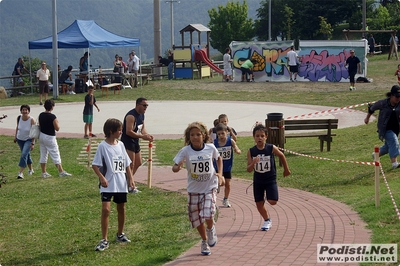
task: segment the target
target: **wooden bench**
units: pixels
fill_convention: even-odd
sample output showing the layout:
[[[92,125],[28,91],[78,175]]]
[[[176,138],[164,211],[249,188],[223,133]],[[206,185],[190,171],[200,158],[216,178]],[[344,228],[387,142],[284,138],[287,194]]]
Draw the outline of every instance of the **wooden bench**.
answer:
[[[141,78],[141,81],[143,85],[149,84],[148,83],[150,79],[151,80],[153,77],[154,73],[152,68],[148,68],[146,67],[141,69],[141,73],[138,73],[138,78]]]
[[[103,85],[101,86],[102,92],[102,97],[103,95],[104,89],[106,92],[106,97],[108,97],[108,89],[114,87],[116,87],[116,89],[114,89],[114,93],[115,95],[115,90],[118,89],[118,94],[120,94],[120,91],[121,83],[109,83],[111,84]]]
[[[324,141],[328,142],[327,143],[327,151],[330,151],[331,144],[333,135],[334,137],[337,134],[332,133],[332,129],[338,129],[338,119],[300,119],[298,120],[285,120],[285,143],[287,138],[312,137],[318,137],[320,141],[320,151],[323,152]],[[302,131],[304,130],[308,130],[313,132],[301,133],[286,134],[287,131]],[[325,131],[313,131],[315,130],[327,130]]]

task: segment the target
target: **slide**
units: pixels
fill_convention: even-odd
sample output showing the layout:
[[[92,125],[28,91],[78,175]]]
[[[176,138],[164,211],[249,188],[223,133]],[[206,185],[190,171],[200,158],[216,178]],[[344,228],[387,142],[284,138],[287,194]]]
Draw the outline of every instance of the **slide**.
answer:
[[[223,70],[221,69],[211,62],[211,61],[207,56],[205,51],[201,50],[195,50],[195,60],[197,61],[201,61],[205,63],[213,70],[221,74],[223,73]]]

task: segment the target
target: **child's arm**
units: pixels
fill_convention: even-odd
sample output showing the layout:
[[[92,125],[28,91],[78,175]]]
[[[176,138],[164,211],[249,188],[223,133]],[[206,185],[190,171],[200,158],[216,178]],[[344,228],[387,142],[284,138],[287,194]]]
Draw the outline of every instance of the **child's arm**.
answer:
[[[130,165],[129,164],[126,168],[126,174],[128,178],[127,180],[128,182],[128,187],[132,188],[133,191],[136,187],[134,180],[134,177],[133,177]]]
[[[234,152],[236,152],[237,154],[241,154],[241,151],[234,140],[232,139],[231,138],[231,142]]]
[[[94,105],[97,109],[99,113],[100,111],[100,110],[96,103],[94,103]]]
[[[231,127],[227,127],[230,134],[231,139],[235,141],[237,140],[237,138],[235,132]]]
[[[89,99],[89,104],[92,105],[94,104],[94,96],[92,94],[88,94],[91,96],[89,96],[90,100]]]
[[[217,161],[216,160],[218,170],[217,174],[218,178],[218,182],[220,186],[224,186],[225,184],[225,180],[223,176],[223,164],[222,157],[220,156],[218,156]]]
[[[259,157],[252,158],[251,154],[250,153],[250,149],[247,154],[247,162],[248,160],[247,166],[247,170],[248,172],[252,172],[253,171],[255,166],[259,161]]]
[[[183,168],[184,160],[181,161],[177,164],[175,163],[172,168],[172,171],[176,173],[177,172],[178,172]]]
[[[99,178],[99,183],[100,181],[101,186],[105,188],[108,187],[108,182],[107,180],[101,173],[98,166],[96,165],[92,165],[92,167],[94,171]]]
[[[289,176],[291,173],[289,169],[287,161],[285,156],[274,144],[273,149],[273,153],[277,156],[279,157],[280,161],[282,164],[284,168],[284,174],[283,172],[284,177]]]

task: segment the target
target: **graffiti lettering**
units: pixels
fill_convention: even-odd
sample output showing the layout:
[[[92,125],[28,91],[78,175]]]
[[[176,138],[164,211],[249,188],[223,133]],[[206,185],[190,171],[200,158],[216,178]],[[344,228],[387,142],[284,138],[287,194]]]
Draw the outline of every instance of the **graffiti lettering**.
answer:
[[[329,51],[324,50],[319,54],[313,49],[310,54],[301,56],[301,62],[298,75],[302,77],[311,81],[317,81],[325,78],[327,81],[336,82],[340,81],[342,78],[347,79],[348,77],[348,72],[345,67],[345,63],[346,59],[345,51],[341,52],[337,55],[329,55]]]

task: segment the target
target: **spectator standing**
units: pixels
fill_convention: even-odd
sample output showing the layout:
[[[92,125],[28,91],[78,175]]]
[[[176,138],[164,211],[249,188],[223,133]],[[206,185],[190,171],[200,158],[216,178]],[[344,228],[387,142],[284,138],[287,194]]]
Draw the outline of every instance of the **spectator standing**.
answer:
[[[61,177],[71,176],[71,174],[67,173],[63,168],[61,164],[61,159],[57,141],[56,138],[56,131],[60,131],[60,126],[57,118],[52,112],[54,108],[55,104],[53,100],[46,100],[44,104],[45,112],[42,112],[39,116],[40,134],[39,138],[40,146],[40,161],[42,172],[42,177],[45,178],[52,176],[47,172],[46,167],[47,162],[49,153],[53,162],[57,168],[60,176]]]
[[[25,104],[20,106],[21,115],[18,116],[17,121],[17,125],[15,134],[14,143],[17,143],[20,148],[21,152],[20,160],[19,161],[19,165],[20,169],[17,178],[22,180],[24,177],[23,173],[25,168],[28,166],[28,174],[32,175],[34,172],[32,165],[33,162],[30,153],[33,149],[35,144],[35,139],[29,138],[30,129],[36,122],[34,118],[30,116],[30,106]]]
[[[355,83],[355,75],[358,74],[356,73],[361,74],[361,63],[358,57],[356,55],[355,57],[355,52],[354,50],[350,50],[350,57],[347,58],[346,61],[345,67],[348,67],[348,71],[350,82],[350,86],[349,90],[351,91],[356,90]]]
[[[174,65],[173,52],[170,48],[168,51],[168,58],[169,62],[168,67],[168,78],[169,80],[173,79],[173,69]]]
[[[224,65],[223,79],[227,81],[228,83],[232,78],[232,69],[231,65],[232,61],[230,53],[231,53],[231,51],[229,47],[227,49],[226,47],[225,53],[223,57],[223,67]]]
[[[87,52],[85,52],[83,57],[80,58],[79,67],[80,74],[88,74],[88,66],[89,68],[88,61],[88,57],[91,55]]]
[[[216,203],[218,185],[223,186],[225,182],[222,173],[223,166],[221,157],[214,144],[208,143],[209,139],[207,128],[202,122],[194,122],[189,125],[184,132],[185,145],[178,153],[173,160],[174,164],[172,168],[173,173],[179,172],[185,163],[187,171],[187,179],[188,205],[189,217],[192,227],[196,228],[202,239],[201,250],[201,254],[206,255],[211,255],[210,247],[217,245],[217,236],[214,221],[214,217],[216,210]],[[213,165],[213,160],[216,160],[218,168],[218,173]]]
[[[267,128],[261,124],[257,124],[253,130],[253,137],[256,145],[249,149],[247,156],[247,172],[253,172],[253,192],[256,205],[258,211],[264,220],[264,224],[261,228],[262,231],[267,231],[271,229],[272,221],[265,206],[265,197],[270,205],[276,205],[278,201],[278,189],[276,179],[277,174],[274,156],[277,155],[284,168],[283,176],[285,177],[291,174],[285,156],[275,145],[266,143],[267,137]]]
[[[99,145],[92,163],[92,167],[99,179],[102,204],[101,223],[102,239],[96,247],[95,251],[103,251],[109,247],[108,235],[109,219],[111,208],[111,198],[117,204],[118,220],[118,230],[116,236],[116,241],[120,243],[127,243],[131,242],[123,232],[125,223],[126,212],[125,207],[127,200],[128,187],[135,189],[135,186],[130,166],[131,161],[122,143],[118,141],[122,131],[122,123],[117,119],[107,119],[103,127],[103,131],[106,138]]]
[[[24,86],[25,84],[22,78],[23,72],[24,71],[28,73],[30,72],[24,67],[24,62],[22,58],[18,58],[18,60],[14,67],[14,69],[12,75],[19,75],[19,77],[14,79],[14,87],[18,81],[18,83],[19,86]]]
[[[121,65],[123,68],[123,72],[124,74],[127,70],[127,64],[124,62],[122,57],[120,55],[119,60],[121,61]]]
[[[75,86],[75,84],[73,80],[71,72],[73,68],[71,65],[67,67],[69,68],[62,71],[59,79],[59,83],[63,84],[68,84],[69,87],[68,94],[75,94],[74,90]]]
[[[141,148],[140,150],[139,139],[141,139],[149,141],[153,141],[153,136],[148,133],[145,126],[145,117],[144,115],[147,109],[148,105],[147,99],[141,97],[136,100],[136,104],[135,108],[131,110],[126,114],[124,118],[122,131],[121,140],[125,147],[128,155],[132,162],[131,165],[132,175],[134,176],[137,170],[142,163]]]
[[[294,46],[291,46],[291,49],[287,54],[289,69],[290,81],[295,82],[293,81],[297,81],[298,68],[298,64],[297,62],[298,58],[298,54],[294,51]]]
[[[375,40],[373,36],[373,34],[370,34],[368,39],[369,51],[370,56],[373,56],[374,55],[375,47]]]
[[[392,169],[398,168],[400,164],[398,163],[397,158],[400,154],[398,137],[400,129],[399,130],[400,116],[400,86],[395,85],[391,87],[391,91],[386,94],[386,98],[375,102],[371,107],[370,105],[368,109],[368,113],[364,121],[367,125],[371,116],[376,110],[379,110],[378,123],[377,123],[379,139],[385,143],[380,147],[379,152],[379,156],[382,156],[388,153],[392,164]]]
[[[98,112],[100,112],[100,110],[96,103],[96,101],[95,97],[93,93],[94,92],[94,88],[93,86],[89,86],[87,95],[85,97],[85,103],[83,113],[83,120],[85,124],[84,129],[84,138],[88,139],[90,137],[88,136],[95,137],[97,136],[93,134],[92,133],[93,113],[93,106],[95,106],[96,107]]]
[[[392,55],[395,56],[396,52],[397,54],[398,48],[398,38],[396,34],[395,36],[393,46],[394,46],[394,50],[392,51],[394,51]],[[392,35],[389,40],[390,47],[392,47],[392,38],[393,40]]]
[[[130,52],[132,53],[133,63],[132,71],[135,75],[134,87],[137,88],[138,82],[138,76],[140,65],[140,60],[136,55],[135,51]]]
[[[37,72],[37,77],[39,81],[39,85],[40,101],[40,105],[43,105],[42,99],[42,95],[44,95],[44,99],[46,102],[48,95],[49,89],[48,80],[50,76],[50,71],[47,69],[46,64],[47,63],[43,62],[41,64],[41,70],[40,68]]]

